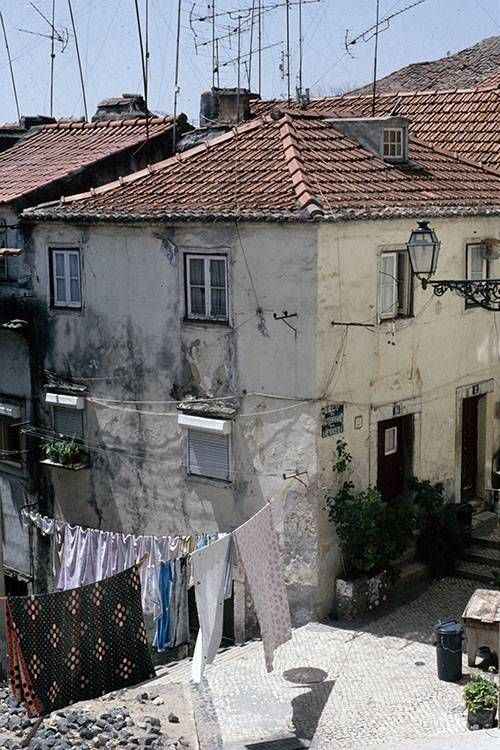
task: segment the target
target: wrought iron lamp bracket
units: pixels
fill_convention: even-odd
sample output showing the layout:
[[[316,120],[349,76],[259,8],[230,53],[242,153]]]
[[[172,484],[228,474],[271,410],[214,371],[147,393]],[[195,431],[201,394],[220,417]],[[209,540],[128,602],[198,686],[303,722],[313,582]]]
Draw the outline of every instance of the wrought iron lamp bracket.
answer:
[[[489,311],[500,312],[500,278],[496,279],[472,280],[422,280],[422,288],[432,287],[434,295],[440,297],[450,290],[456,293],[470,303],[481,307]]]

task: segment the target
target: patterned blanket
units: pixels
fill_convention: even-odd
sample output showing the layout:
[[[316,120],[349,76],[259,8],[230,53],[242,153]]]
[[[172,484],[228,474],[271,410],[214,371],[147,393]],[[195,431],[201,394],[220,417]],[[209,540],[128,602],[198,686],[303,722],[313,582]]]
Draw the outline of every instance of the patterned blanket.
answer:
[[[137,567],[133,566],[123,572],[94,584],[66,591],[27,597],[7,597],[6,612],[10,681],[13,695],[24,703],[29,717],[42,716],[76,702],[100,696],[117,689],[136,684],[155,676],[146,635],[141,604],[141,587]]]

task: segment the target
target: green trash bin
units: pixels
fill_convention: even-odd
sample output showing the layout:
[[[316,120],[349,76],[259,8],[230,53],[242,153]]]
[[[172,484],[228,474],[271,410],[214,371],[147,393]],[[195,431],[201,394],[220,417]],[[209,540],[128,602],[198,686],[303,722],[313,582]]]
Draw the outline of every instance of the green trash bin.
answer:
[[[443,681],[452,682],[458,682],[462,677],[462,645],[464,634],[464,629],[463,624],[455,620],[449,620],[447,621],[439,621],[435,624],[433,629],[437,639],[436,648],[437,666],[438,678]]]

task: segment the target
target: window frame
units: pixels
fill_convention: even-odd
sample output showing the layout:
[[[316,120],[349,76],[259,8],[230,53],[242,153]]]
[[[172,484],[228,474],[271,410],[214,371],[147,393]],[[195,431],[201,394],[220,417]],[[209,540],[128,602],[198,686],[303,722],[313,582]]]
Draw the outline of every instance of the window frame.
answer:
[[[410,318],[414,316],[414,281],[407,250],[401,247],[384,250],[380,253],[379,268],[378,300],[379,312],[379,320],[382,322],[389,320],[400,318]],[[395,274],[392,278],[393,298],[395,300],[394,309],[389,311],[382,310],[382,302],[384,281],[387,283],[383,269],[383,261],[384,257],[393,257]],[[400,273],[400,261],[404,257],[404,273]]]
[[[216,436],[227,439],[228,469],[227,474],[227,478],[223,478],[206,474],[198,473],[191,471],[190,458],[190,437],[192,432],[197,432],[202,433],[206,431],[193,427],[187,427],[185,437],[186,475],[196,481],[201,480],[227,485],[232,483],[233,479],[233,468],[232,464],[233,458],[233,435],[232,431],[226,434],[220,434]]]
[[[490,261],[485,257],[481,257],[482,265],[481,277],[478,279],[473,279],[471,268],[472,261],[471,260],[471,250],[474,248],[478,249],[481,254],[483,251],[484,245],[480,242],[468,242],[465,246],[465,279],[470,280],[486,280],[490,278]],[[469,300],[465,300],[465,308],[475,308],[479,306],[478,303]]]
[[[23,469],[23,460],[22,456],[23,448],[23,437],[20,428],[20,420],[2,415],[0,415],[0,466],[5,465],[17,469]],[[15,460],[6,458],[1,453],[8,450],[8,447],[4,448],[4,430],[17,425],[18,437],[18,441],[19,449],[18,454],[19,460]]]
[[[381,152],[384,159],[392,161],[402,161],[406,160],[406,149],[407,151],[405,132],[405,128],[396,126],[388,126],[382,128],[382,147]],[[391,145],[400,146],[400,154],[386,154],[386,144],[389,148]],[[400,144],[396,139],[393,144],[389,141],[386,142],[386,134],[391,134],[396,133],[400,135]]]
[[[185,311],[185,320],[190,321],[197,321],[228,325],[229,323],[229,272],[228,255],[219,253],[215,254],[207,253],[184,253],[184,269]],[[224,262],[225,282],[225,317],[211,315],[211,295],[212,285],[210,282],[210,261],[219,260]],[[205,295],[205,313],[193,313],[191,307],[191,292],[190,269],[190,263],[192,259],[204,261],[204,282],[203,286]]]
[[[52,309],[62,310],[81,311],[83,304],[82,267],[82,260],[80,247],[76,246],[70,247],[66,246],[49,246],[50,295],[50,304]],[[76,255],[78,260],[78,277],[79,301],[71,301],[71,277],[69,267],[69,255]],[[66,300],[57,300],[57,283],[56,258],[58,254],[64,256],[64,279]]]
[[[10,280],[9,275],[8,256],[0,256],[0,283],[5,283]],[[0,247],[2,247],[1,242]]]
[[[392,426],[384,429],[384,457],[387,456],[396,454],[398,451],[398,426]],[[393,435],[393,446],[388,448],[387,445],[388,441],[387,439],[388,435]]]

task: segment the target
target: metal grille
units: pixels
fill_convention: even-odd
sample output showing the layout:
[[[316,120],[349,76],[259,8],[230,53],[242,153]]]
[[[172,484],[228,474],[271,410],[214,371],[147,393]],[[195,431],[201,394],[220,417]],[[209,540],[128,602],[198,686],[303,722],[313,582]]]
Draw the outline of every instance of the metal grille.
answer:
[[[194,429],[188,429],[188,470],[190,474],[225,480],[230,480],[230,436],[212,433]]]
[[[54,429],[57,433],[71,437],[83,438],[83,411],[75,409],[58,406],[54,406]]]
[[[245,745],[246,750],[304,750],[307,746],[300,739],[293,737],[287,737],[289,738],[284,738],[265,741]]]

